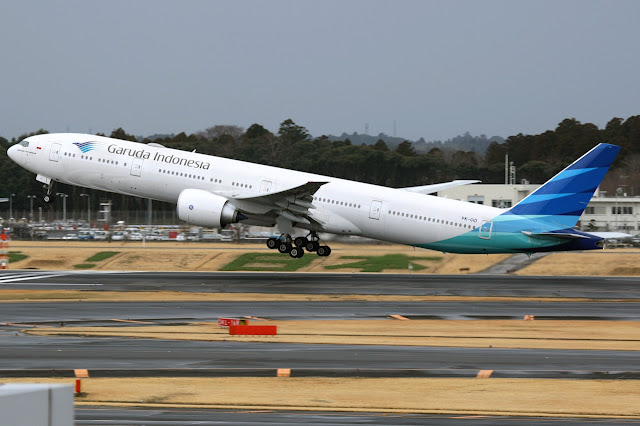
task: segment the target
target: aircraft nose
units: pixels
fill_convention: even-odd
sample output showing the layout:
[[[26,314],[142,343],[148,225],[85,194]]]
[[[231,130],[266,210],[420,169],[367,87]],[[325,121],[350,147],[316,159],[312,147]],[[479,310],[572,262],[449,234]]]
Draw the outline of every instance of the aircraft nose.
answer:
[[[15,162],[17,162],[18,153],[17,150],[17,144],[12,146],[7,149],[7,155]]]

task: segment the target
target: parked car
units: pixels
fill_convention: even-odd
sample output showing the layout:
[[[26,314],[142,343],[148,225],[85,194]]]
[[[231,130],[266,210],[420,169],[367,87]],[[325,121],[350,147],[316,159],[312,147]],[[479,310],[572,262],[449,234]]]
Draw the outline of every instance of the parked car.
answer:
[[[108,237],[108,231],[94,231],[94,239],[97,240],[106,240]]]
[[[129,234],[129,240],[136,241],[140,241],[144,238],[143,237],[142,233],[136,232]]]
[[[94,238],[92,232],[87,230],[82,230],[78,232],[77,237],[80,240],[91,240]]]
[[[78,238],[79,237],[75,234],[67,234],[62,237],[63,240],[77,240]]]

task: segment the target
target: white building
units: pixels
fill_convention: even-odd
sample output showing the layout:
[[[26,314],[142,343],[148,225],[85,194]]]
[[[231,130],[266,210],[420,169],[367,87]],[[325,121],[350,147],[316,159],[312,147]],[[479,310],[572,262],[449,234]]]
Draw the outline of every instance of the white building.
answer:
[[[2,383],[0,387],[0,425],[7,426],[27,425],[32,426],[72,426],[74,422],[74,399],[73,386],[69,384],[52,384]]]
[[[617,197],[606,197],[604,193],[597,190],[577,224],[578,229],[585,231],[618,231],[635,235],[640,233],[640,197],[629,197],[624,194]],[[500,184],[473,184],[454,187],[438,192],[438,196],[487,205],[500,208],[509,208],[516,204],[541,185],[523,184],[508,185]]]

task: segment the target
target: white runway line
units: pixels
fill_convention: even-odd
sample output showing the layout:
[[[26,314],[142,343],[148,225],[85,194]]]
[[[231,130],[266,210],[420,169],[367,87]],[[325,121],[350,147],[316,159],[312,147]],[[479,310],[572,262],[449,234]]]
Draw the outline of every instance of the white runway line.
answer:
[[[61,286],[59,287],[66,286],[82,286],[86,287],[95,286],[101,286],[104,284],[88,283],[41,283],[26,282],[22,283],[5,283],[14,286]],[[0,286],[4,283],[0,282]]]
[[[19,281],[33,280],[37,279],[46,278],[56,277],[68,275],[67,273],[49,274],[35,274],[12,274],[7,277],[6,275],[0,275],[0,284],[5,283],[11,283]]]
[[[6,273],[8,274],[3,274],[0,276],[0,280],[7,279],[15,277],[36,276],[38,274],[30,273]]]

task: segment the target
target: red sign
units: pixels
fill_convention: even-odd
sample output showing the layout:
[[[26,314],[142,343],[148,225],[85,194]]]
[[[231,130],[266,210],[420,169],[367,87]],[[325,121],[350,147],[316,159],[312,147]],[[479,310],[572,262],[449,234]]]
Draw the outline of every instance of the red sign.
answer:
[[[260,336],[273,335],[277,335],[277,326],[273,325],[233,325],[229,327],[229,335],[256,335]]]
[[[250,322],[246,319],[230,318],[219,318],[218,321],[218,325],[221,327],[225,327],[243,325],[248,325],[249,323]]]

